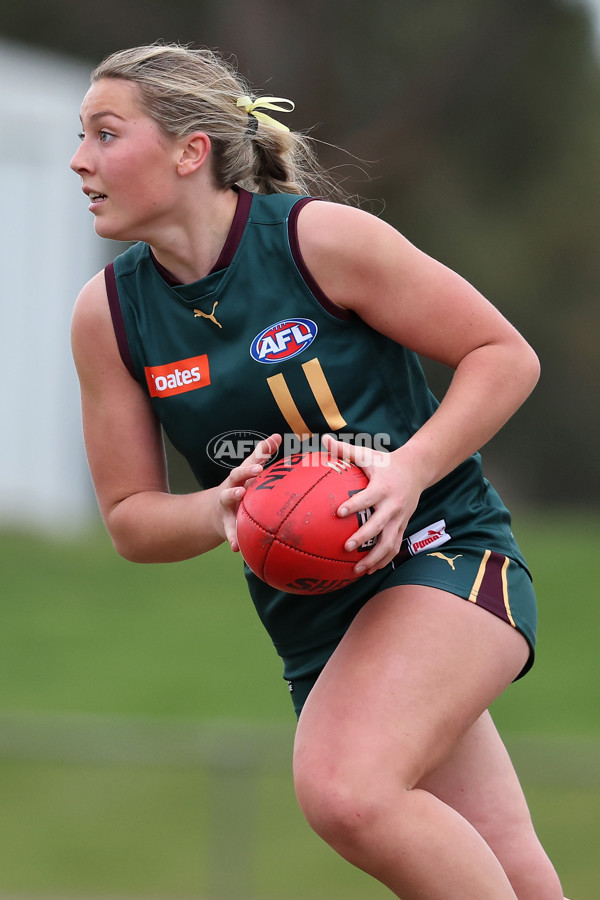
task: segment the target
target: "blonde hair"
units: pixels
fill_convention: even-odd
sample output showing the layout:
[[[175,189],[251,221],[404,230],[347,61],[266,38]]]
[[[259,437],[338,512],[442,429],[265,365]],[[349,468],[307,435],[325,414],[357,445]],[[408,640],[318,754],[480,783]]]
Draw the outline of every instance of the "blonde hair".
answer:
[[[214,175],[219,188],[226,188],[237,185],[258,193],[281,193],[310,194],[341,199],[339,188],[329,174],[318,164],[311,140],[299,132],[284,131],[250,118],[247,112],[236,104],[241,96],[253,96],[250,87],[233,66],[217,53],[209,49],[193,49],[177,44],[158,43],[119,51],[107,57],[91,74],[92,83],[103,78],[120,78],[137,84],[143,108],[167,136],[180,139],[196,131],[204,131],[211,139]]]

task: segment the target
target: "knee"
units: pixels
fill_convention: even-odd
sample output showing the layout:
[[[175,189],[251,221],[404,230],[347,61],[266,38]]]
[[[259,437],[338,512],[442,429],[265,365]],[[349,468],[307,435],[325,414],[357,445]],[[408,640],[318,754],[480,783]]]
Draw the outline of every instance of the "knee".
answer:
[[[295,789],[298,802],[307,821],[313,830],[331,846],[343,855],[350,858],[364,843],[367,836],[373,833],[375,823],[382,813],[384,800],[380,792],[359,773],[304,765],[295,768],[294,779]]]

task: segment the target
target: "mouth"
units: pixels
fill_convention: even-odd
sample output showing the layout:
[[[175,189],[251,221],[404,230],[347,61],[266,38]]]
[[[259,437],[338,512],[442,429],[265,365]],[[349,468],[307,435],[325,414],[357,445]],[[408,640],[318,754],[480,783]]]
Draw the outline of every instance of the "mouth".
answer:
[[[96,191],[89,190],[84,188],[84,192],[88,197],[90,204],[95,204],[103,201],[107,199],[107,195]]]

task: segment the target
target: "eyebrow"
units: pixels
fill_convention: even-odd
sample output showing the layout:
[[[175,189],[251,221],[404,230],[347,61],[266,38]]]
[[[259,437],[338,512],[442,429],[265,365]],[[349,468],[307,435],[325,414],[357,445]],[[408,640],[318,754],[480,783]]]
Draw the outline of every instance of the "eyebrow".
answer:
[[[101,111],[90,114],[89,119],[92,122],[104,117],[109,116],[114,117],[121,120],[121,121],[125,121],[125,119],[116,113],[109,110],[104,110],[106,111]]]

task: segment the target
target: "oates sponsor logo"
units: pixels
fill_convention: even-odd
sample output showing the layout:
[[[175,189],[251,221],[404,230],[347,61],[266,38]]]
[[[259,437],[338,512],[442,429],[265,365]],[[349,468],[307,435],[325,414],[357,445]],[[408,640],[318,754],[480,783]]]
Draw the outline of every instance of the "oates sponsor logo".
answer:
[[[309,319],[299,318],[283,320],[271,325],[256,336],[252,342],[250,349],[250,354],[255,361],[268,364],[274,364],[292,358],[305,350],[315,339],[318,329],[316,323]]]
[[[145,367],[145,373],[150,395],[154,397],[165,398],[206,386],[210,384],[210,375],[208,357],[206,354],[186,359],[159,366]]]

